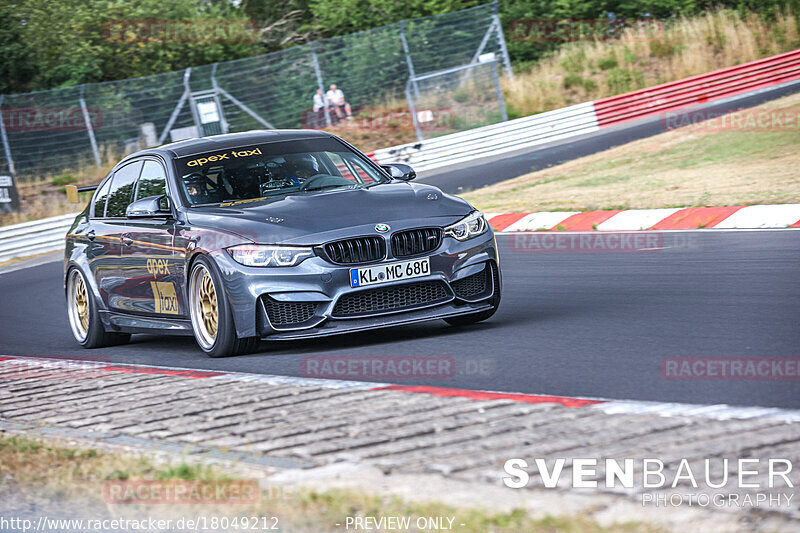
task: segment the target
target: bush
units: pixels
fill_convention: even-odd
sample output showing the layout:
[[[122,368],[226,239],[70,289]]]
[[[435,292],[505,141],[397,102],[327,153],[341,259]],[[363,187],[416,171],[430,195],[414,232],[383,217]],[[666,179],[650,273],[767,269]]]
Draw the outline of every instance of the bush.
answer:
[[[507,115],[509,120],[520,118],[527,115],[524,113],[520,110],[510,105],[506,105],[506,109]]]
[[[615,68],[609,71],[606,81],[611,94],[620,94],[632,91],[640,88],[644,86],[644,78],[642,72],[638,71],[622,69],[623,68]]]
[[[658,58],[668,58],[674,55],[679,51],[680,47],[672,43],[659,40],[652,40],[649,45],[651,56]]]
[[[585,50],[581,48],[568,55],[560,63],[561,67],[566,71],[572,73],[578,73],[584,70],[586,59],[586,54]]]
[[[563,85],[565,89],[571,89],[571,88],[584,85],[584,79],[578,74],[569,74],[564,78]]]
[[[55,186],[62,186],[75,183],[79,180],[78,179],[68,174],[62,174],[55,177],[51,179],[51,184]]]
[[[586,78],[588,79],[584,79],[583,84],[584,90],[588,93],[595,91],[598,87],[597,83],[594,80]]]
[[[602,70],[609,70],[618,67],[618,61],[615,56],[609,56],[598,61],[598,67]]]
[[[464,103],[470,100],[471,96],[469,92],[465,90],[461,90],[453,93],[452,96],[453,100],[459,103]]]
[[[633,52],[627,48],[623,51],[623,53],[624,59],[626,63],[631,64],[637,63],[638,61],[638,56]]]

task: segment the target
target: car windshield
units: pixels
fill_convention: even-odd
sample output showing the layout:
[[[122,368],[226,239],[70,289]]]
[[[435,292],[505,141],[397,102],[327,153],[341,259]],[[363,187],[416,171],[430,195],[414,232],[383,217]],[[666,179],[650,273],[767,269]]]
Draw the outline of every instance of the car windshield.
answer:
[[[249,145],[188,156],[176,160],[183,195],[191,206],[218,204],[223,207],[275,197],[296,194],[310,194],[314,191],[363,188],[388,181],[370,162],[335,139],[327,138],[310,139]]]

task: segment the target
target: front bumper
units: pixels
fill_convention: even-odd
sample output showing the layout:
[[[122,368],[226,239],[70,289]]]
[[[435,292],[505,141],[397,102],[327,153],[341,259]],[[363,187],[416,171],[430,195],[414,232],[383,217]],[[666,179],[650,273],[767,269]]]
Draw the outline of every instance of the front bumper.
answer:
[[[439,248],[427,256],[430,260],[431,272],[428,276],[359,288],[350,288],[350,266],[337,266],[320,257],[313,257],[294,267],[266,268],[246,267],[237,263],[225,252],[214,254],[227,290],[238,335],[242,337],[258,336],[274,340],[318,337],[462,315],[490,309],[492,296],[502,288],[494,235],[490,232],[464,242],[446,237]],[[403,261],[390,256],[369,266]],[[480,281],[482,272],[487,284],[484,291],[475,281]],[[365,303],[366,307],[360,313],[358,307]]]

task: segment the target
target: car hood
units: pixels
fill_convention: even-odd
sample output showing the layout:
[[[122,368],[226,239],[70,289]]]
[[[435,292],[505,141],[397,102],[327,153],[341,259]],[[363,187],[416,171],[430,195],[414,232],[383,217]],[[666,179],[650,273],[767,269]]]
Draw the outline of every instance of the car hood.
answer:
[[[375,234],[375,224],[389,224],[393,230],[424,225],[449,225],[474,210],[467,201],[442,193],[437,187],[403,182],[392,182],[363,189],[324,191],[293,195],[249,204],[245,203],[227,207],[195,207],[187,210],[187,220],[193,228],[204,228],[231,232],[258,243],[312,245],[348,236]]]

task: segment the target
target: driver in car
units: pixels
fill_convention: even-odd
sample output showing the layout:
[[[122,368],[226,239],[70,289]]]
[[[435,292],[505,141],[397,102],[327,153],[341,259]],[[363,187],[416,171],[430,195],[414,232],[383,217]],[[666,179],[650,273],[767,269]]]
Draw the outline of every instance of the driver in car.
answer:
[[[319,173],[319,167],[314,157],[309,154],[298,154],[290,157],[287,156],[288,169],[287,176],[295,186],[299,186],[308,179]]]
[[[199,174],[195,174],[184,178],[184,182],[187,194],[192,205],[219,202],[217,195],[208,190],[207,183],[207,178]]]
[[[195,178],[196,179],[188,180],[185,182],[187,194],[188,194],[190,202],[193,204],[203,203],[202,199],[204,195],[203,194],[202,187],[201,183],[199,179]]]

